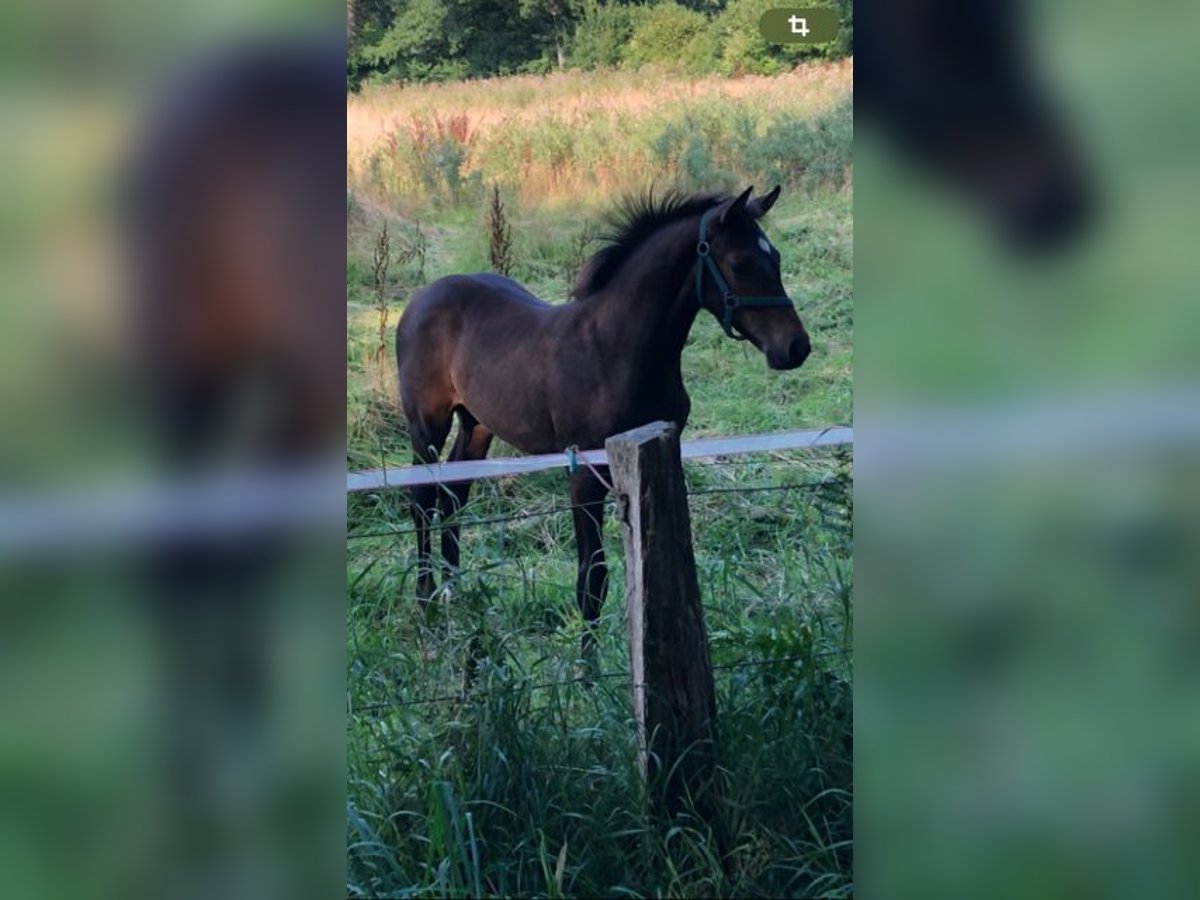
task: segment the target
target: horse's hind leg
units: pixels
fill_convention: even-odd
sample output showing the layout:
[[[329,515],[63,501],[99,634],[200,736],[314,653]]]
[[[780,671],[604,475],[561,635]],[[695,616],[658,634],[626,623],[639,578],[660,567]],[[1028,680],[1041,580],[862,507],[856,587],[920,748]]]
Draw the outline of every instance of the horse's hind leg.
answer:
[[[450,573],[456,572],[460,564],[460,528],[457,522],[445,528],[445,522],[450,521],[466,503],[472,486],[472,481],[452,483],[443,487],[439,497],[441,505],[443,526],[442,535],[442,553]],[[485,459],[494,435],[485,427],[465,408],[459,407],[458,412],[460,429],[449,457],[450,461]]]
[[[594,639],[594,629],[607,593],[608,574],[602,539],[605,500],[608,489],[598,476],[590,471],[580,471],[571,477],[570,491],[578,557],[576,598],[585,622],[585,628],[580,647],[586,660]],[[599,469],[602,475],[607,475],[607,467]]]
[[[416,531],[418,548],[416,597],[419,602],[427,602],[432,599],[436,586],[433,575],[434,568],[431,557],[431,542],[430,529],[434,513],[437,508],[439,490],[443,489],[436,485],[419,485],[412,489],[410,507]],[[414,464],[425,464],[436,463],[448,435],[451,424],[451,413],[448,408],[436,414],[421,413],[408,415],[413,451]]]

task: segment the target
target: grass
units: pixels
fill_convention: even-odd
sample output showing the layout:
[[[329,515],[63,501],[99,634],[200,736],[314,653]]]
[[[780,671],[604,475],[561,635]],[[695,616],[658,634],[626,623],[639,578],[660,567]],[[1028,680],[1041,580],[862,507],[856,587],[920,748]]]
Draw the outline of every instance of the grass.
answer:
[[[851,892],[851,464],[847,456],[828,452],[792,452],[687,465],[697,562],[718,688],[718,733],[727,857],[701,820],[684,816],[666,833],[649,823],[636,761],[623,622],[621,552],[611,515],[606,530],[612,584],[599,629],[600,680],[590,689],[575,681],[581,620],[574,606],[575,545],[562,472],[479,483],[463,516],[464,571],[428,613],[412,603],[415,554],[406,497],[397,493],[352,497],[348,509],[349,894],[363,896],[848,896]],[[765,226],[784,257],[784,278],[814,339],[814,356],[796,373],[771,373],[757,351],[727,339],[708,316],[698,321],[684,355],[685,377],[694,402],[688,437],[826,426],[851,420],[851,199],[848,164],[838,177],[787,175],[788,188]],[[348,206],[348,464],[352,469],[410,462],[410,450],[396,403],[392,354],[378,354],[380,318],[394,324],[413,288],[446,273],[489,269],[489,197],[440,188],[393,191],[366,169],[356,169],[352,152]],[[567,98],[669,133],[685,134],[695,108],[658,97],[736,100],[745,83],[712,79],[652,86],[627,73],[519,79],[371,92],[351,101],[351,126],[373,108],[393,125],[419,108],[459,109],[481,134],[519,114],[536,142],[554,133],[537,125],[570,114]],[[500,184],[513,276],[545,299],[562,300],[606,208],[571,159],[558,181],[513,185],[482,170],[487,184]],[[795,79],[819,85],[783,113],[742,97],[757,133],[774,132],[817,166],[844,137],[829,127],[838,114],[844,66],[755,81],[765,96],[784,102]],[[381,292],[372,255],[385,223],[393,255]],[[664,173],[689,151],[686,139],[664,149]],[[720,163],[738,180],[753,175],[733,156]]]
[[[684,187],[730,187],[745,172],[782,181],[791,178],[806,189],[844,181],[850,162],[852,61],[808,67],[777,77],[671,79],[643,73],[568,72],[445,85],[374,87],[347,101],[349,183],[360,196],[391,199],[406,208],[481,202],[487,183],[499,183],[525,203],[595,203],[616,192],[643,188],[650,180],[682,182]]]
[[[715,844],[703,826],[686,820],[672,838],[656,837],[643,812],[643,792],[637,774],[620,598],[621,560],[613,560],[613,592],[600,623],[600,671],[611,674],[589,689],[574,682],[579,626],[571,595],[574,566],[570,516],[561,512],[464,530],[468,572],[428,618],[411,605],[411,536],[352,538],[350,651],[351,887],[365,895],[403,893],[426,896],[803,895],[848,893],[850,882],[850,553],[846,487],[726,494],[713,489],[811,478],[834,465],[829,459],[791,457],[689,468],[693,499],[697,556],[718,687],[720,757],[726,779],[723,810],[733,837],[728,875],[713,857]],[[482,485],[469,515],[482,519],[562,505],[561,476]],[[407,528],[403,498],[391,495],[354,503],[355,530]]]

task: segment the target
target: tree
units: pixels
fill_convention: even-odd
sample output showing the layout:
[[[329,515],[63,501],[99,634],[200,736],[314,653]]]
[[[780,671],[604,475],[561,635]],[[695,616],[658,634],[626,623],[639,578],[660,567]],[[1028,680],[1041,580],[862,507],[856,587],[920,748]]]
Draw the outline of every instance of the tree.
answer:
[[[521,17],[532,22],[541,22],[551,37],[557,66],[561,69],[566,66],[566,46],[574,24],[584,15],[584,0],[519,0]]]

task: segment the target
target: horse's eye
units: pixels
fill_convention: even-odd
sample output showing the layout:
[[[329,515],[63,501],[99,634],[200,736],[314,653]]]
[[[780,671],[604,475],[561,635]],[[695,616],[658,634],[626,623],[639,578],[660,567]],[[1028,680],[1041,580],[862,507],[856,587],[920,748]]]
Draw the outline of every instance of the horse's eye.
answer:
[[[753,261],[745,258],[741,258],[733,261],[732,265],[732,269],[735,274],[742,276],[747,276],[753,273],[754,267]]]

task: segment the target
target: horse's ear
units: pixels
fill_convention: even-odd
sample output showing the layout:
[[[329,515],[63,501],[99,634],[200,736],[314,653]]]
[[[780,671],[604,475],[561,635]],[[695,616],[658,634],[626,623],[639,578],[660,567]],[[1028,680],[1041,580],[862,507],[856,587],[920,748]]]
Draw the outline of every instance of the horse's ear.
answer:
[[[724,203],[718,217],[718,222],[724,226],[729,216],[735,216],[743,211],[753,191],[753,185],[737,197]]]
[[[760,218],[770,210],[778,198],[781,192],[781,186],[777,185],[772,191],[765,195],[751,200],[747,203],[746,208],[750,216],[756,219]]]

